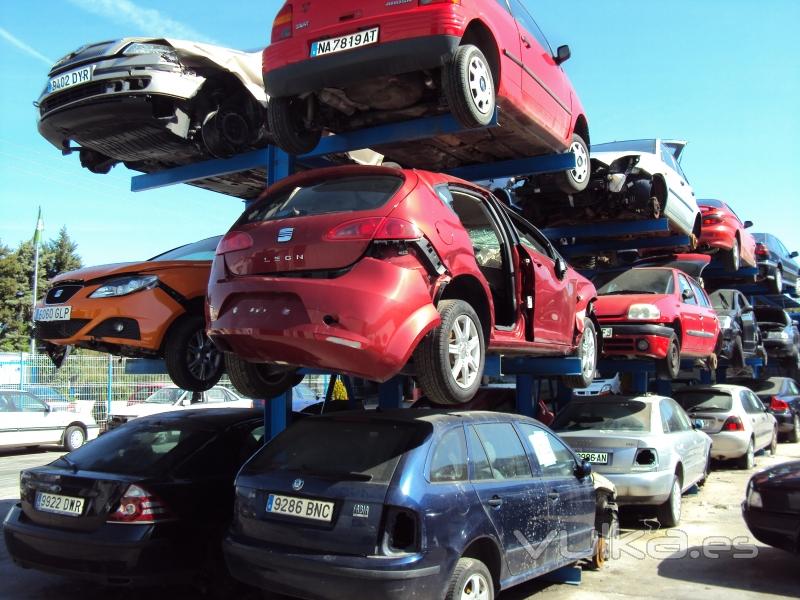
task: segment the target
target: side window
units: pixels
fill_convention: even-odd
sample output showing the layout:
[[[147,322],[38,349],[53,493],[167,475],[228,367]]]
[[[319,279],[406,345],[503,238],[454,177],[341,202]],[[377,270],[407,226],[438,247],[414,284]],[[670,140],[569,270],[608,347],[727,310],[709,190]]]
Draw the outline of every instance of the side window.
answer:
[[[749,392],[743,390],[740,395],[741,402],[745,412],[752,414],[757,412],[756,407],[751,398]]]
[[[552,55],[552,50],[547,39],[525,7],[520,0],[511,0],[512,12],[521,27],[525,29],[529,33],[534,36],[541,47]]]
[[[674,422],[674,410],[671,404],[664,400],[660,401],[660,409],[662,421],[662,425],[664,433],[669,433],[673,432],[672,426]]]
[[[674,156],[669,148],[666,145],[660,144],[661,154],[662,161],[666,164],[671,168],[680,174],[680,171],[676,162]]]
[[[47,407],[45,403],[39,399],[33,396],[25,394],[16,394],[11,397],[12,401],[16,406],[17,411],[26,412],[43,412],[47,410]]]
[[[445,433],[435,448],[431,461],[430,472],[430,482],[454,482],[467,480],[467,451],[463,428],[458,427]]]
[[[474,428],[470,425],[467,429],[467,437],[469,438],[470,450],[470,456],[473,466],[473,475],[472,479],[475,481],[486,480],[490,480],[494,478],[493,472],[488,460],[484,447]]]
[[[5,395],[0,394],[0,413],[13,412],[14,408],[12,403],[9,398],[8,400]]]
[[[211,388],[206,393],[206,403],[224,403],[227,399],[225,393],[222,389],[218,388]]]
[[[455,213],[453,206],[453,198],[449,188],[447,185],[440,185],[433,188],[436,194],[439,199],[447,208]]]
[[[691,429],[691,423],[685,411],[678,404],[671,400],[669,402],[673,411],[673,417],[670,423],[670,427],[671,431],[687,431]],[[673,428],[674,425],[677,429]]]
[[[798,387],[795,383],[795,382],[791,380],[787,382],[788,391],[790,395],[796,395],[800,394],[800,389],[798,389]]]
[[[500,234],[495,223],[484,202],[475,196],[461,191],[451,189],[452,200],[452,208],[458,217],[469,236],[474,249],[475,257],[480,267],[484,267],[498,269],[502,268],[503,256]]]
[[[520,238],[522,245],[538,253],[547,256],[551,256],[548,248],[525,221],[520,216],[508,211],[508,214]]]
[[[764,412],[765,408],[764,404],[761,401],[756,394],[754,394],[751,390],[746,393],[749,395],[752,406],[755,413],[759,413]]]
[[[695,295],[696,300],[698,305],[706,307],[710,307],[710,303],[707,299],[705,294],[701,287],[693,281],[691,281],[690,284]]]
[[[562,442],[550,433],[532,425],[520,424],[520,429],[527,440],[541,468],[542,476],[550,478],[559,477],[569,477],[574,476],[577,464],[573,455]]]
[[[532,474],[528,457],[511,423],[493,423],[477,425],[476,430],[483,444],[494,478],[499,479],[531,478]]]
[[[682,302],[686,304],[697,305],[697,300],[690,284],[684,275],[679,275],[679,283]],[[687,299],[683,298],[683,294],[687,289],[693,296]]]

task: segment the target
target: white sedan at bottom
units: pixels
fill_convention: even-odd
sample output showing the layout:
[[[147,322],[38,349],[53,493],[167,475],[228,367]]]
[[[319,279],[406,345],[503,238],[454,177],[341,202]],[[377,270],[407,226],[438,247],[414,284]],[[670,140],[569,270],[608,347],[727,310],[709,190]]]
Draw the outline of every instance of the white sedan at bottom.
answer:
[[[42,445],[58,445],[69,451],[75,450],[88,441],[95,439],[100,431],[98,425],[89,413],[54,412],[49,405],[31,393],[20,390],[0,390],[0,448],[31,447]]]

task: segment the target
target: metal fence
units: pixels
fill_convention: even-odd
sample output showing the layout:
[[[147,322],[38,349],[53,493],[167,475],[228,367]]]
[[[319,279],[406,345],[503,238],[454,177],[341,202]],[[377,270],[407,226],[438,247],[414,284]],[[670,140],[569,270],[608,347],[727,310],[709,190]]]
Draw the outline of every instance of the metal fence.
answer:
[[[167,374],[133,374],[125,372],[128,361],[136,360],[99,353],[73,354],[66,359],[61,367],[57,369],[46,355],[22,353],[0,353],[0,387],[22,389],[32,392],[57,410],[68,410],[76,412],[90,412],[99,423],[105,421],[114,410],[125,406],[134,398],[140,401],[158,388],[172,383]],[[324,396],[328,381],[328,375],[307,375],[303,381],[319,396]],[[218,384],[234,390],[227,376],[223,376]]]

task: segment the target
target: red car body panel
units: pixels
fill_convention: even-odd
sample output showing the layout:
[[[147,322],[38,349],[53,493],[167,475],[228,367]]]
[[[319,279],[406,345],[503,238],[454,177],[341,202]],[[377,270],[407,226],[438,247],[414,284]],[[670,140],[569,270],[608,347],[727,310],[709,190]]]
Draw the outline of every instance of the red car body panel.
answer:
[[[213,263],[208,292],[208,335],[221,347],[251,362],[274,363],[326,369],[384,382],[405,367],[421,338],[441,322],[435,301],[447,285],[468,283],[481,292],[488,308],[489,322],[484,324],[488,351],[544,355],[567,355],[575,353],[578,334],[596,296],[593,284],[569,268],[563,279],[555,277],[555,260],[516,243],[511,249],[515,278],[513,292],[517,309],[512,321],[498,329],[492,291],[477,262],[472,240],[454,211],[438,196],[433,186],[450,185],[466,191],[469,197],[497,211],[496,201],[483,189],[457,178],[421,171],[356,166],[317,170],[289,177],[264,192],[267,197],[311,182],[351,176],[379,175],[403,178],[403,183],[380,209],[339,212],[236,224],[232,231],[250,235],[254,246],[217,255]],[[441,273],[430,271],[415,250],[397,253],[373,241],[329,241],[325,233],[343,222],[372,217],[399,218],[416,226],[441,260]],[[293,226],[291,243],[277,243],[277,231]],[[532,296],[533,309],[526,312],[527,296]],[[511,222],[498,217],[503,228]]]
[[[659,359],[666,358],[670,339],[674,331],[680,329],[680,353],[682,358],[704,358],[714,354],[718,346],[720,331],[718,319],[705,294],[696,281],[692,280],[704,297],[708,306],[684,302],[681,296],[679,277],[692,278],[677,269],[666,268],[671,272],[674,283],[672,294],[637,294],[599,295],[595,305],[595,314],[602,329],[612,329],[613,337],[603,337],[602,352],[604,356],[646,357]],[[628,318],[628,311],[633,304],[647,304],[657,306],[661,317],[651,320],[632,320]],[[646,350],[638,347],[639,341],[648,343]],[[639,267],[639,269],[665,269],[662,267]]]
[[[263,68],[265,88],[270,97],[294,96],[328,87],[339,87],[381,75],[391,75],[438,68],[449,61],[467,30],[479,29],[487,34],[491,50],[484,48],[498,59],[500,75],[496,95],[503,126],[514,125],[526,131],[536,145],[548,151],[562,151],[567,149],[579,118],[586,118],[582,105],[563,69],[555,62],[551,50],[538,41],[542,35],[531,33],[505,8],[495,1],[436,2],[426,5],[410,2],[387,3],[383,0],[369,0],[365,2],[287,2],[283,7],[292,6],[291,37],[274,40],[263,52]],[[310,57],[312,43],[373,28],[380,27],[378,43],[321,56]]]
[[[726,203],[719,201],[714,201],[714,205],[718,203],[722,206],[717,206],[706,203],[702,200],[698,200],[698,205],[701,211],[702,219],[701,236],[699,240],[699,247],[729,251],[733,248],[734,240],[738,240],[742,265],[755,267],[757,263],[755,252],[756,241],[753,237],[745,228],[743,223]]]

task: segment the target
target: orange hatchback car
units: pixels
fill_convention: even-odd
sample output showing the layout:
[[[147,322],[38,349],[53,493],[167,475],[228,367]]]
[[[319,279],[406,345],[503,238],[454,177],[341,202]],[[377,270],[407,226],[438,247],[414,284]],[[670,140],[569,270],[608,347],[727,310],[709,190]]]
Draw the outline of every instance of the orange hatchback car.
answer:
[[[72,346],[90,349],[128,357],[163,358],[170,378],[179,387],[195,391],[204,391],[216,384],[225,369],[222,357],[205,333],[204,307],[211,262],[221,236],[216,236],[173,249],[143,262],[114,264],[90,267],[61,274],[52,279],[50,289],[35,308],[36,338],[53,361],[59,366]]]

